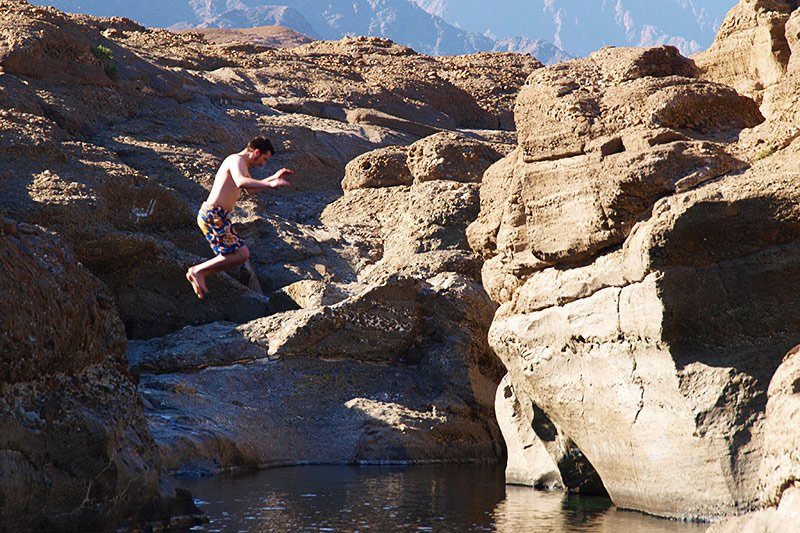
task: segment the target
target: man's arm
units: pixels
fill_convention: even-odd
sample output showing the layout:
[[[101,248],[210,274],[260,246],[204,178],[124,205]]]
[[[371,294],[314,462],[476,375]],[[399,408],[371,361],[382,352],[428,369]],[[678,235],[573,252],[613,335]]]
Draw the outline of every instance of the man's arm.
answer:
[[[272,175],[260,180],[254,179],[250,177],[248,168],[244,161],[240,159],[231,170],[232,177],[235,183],[240,189],[244,189],[250,192],[290,185],[286,177],[293,172],[285,167],[281,169]]]

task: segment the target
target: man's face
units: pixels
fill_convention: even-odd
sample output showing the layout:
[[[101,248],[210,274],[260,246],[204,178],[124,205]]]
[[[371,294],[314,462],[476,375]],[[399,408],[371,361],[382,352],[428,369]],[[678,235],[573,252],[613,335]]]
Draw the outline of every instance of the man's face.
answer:
[[[266,163],[271,157],[271,152],[262,152],[259,150],[255,150],[253,153],[252,167],[259,167]]]

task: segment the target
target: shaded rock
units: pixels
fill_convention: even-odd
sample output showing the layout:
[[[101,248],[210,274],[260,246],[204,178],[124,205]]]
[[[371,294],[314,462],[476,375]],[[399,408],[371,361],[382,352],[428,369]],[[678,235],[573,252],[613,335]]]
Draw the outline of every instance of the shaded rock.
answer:
[[[782,507],[788,492],[783,492],[790,484],[800,478],[800,458],[797,454],[800,442],[800,433],[798,423],[800,416],[800,392],[797,387],[800,382],[800,360],[798,347],[794,347],[786,356],[772,377],[768,390],[768,399],[766,408],[764,434],[764,459],[761,465],[759,478],[762,492],[762,500],[765,505]],[[800,512],[800,508],[795,505],[795,512]]]
[[[436,374],[423,377],[416,368],[391,367],[352,360],[333,362],[313,358],[297,357],[281,361],[225,368],[210,368],[194,374],[143,376],[139,389],[147,402],[157,407],[152,409],[151,422],[168,469],[185,473],[218,472],[223,468],[318,463],[410,463],[448,461],[484,461],[499,454],[489,422],[469,415],[470,409],[463,401],[442,390]]]
[[[213,276],[208,279],[209,294],[202,300],[198,300],[185,278],[186,269],[204,259],[179,253],[174,250],[162,248],[152,242],[140,241],[125,234],[107,234],[86,243],[89,250],[100,248],[106,251],[102,257],[92,257],[91,265],[97,276],[106,282],[115,297],[115,301],[129,337],[135,339],[144,339],[164,335],[188,325],[217,320],[244,322],[267,315],[267,299],[251,290],[231,276],[225,273]]]
[[[495,405],[496,413],[509,453],[506,469],[506,483],[526,485],[545,490],[562,489],[572,492],[586,494],[607,495],[599,476],[580,450],[524,393],[518,395],[514,389],[510,374],[506,374],[498,387]]]
[[[216,322],[203,326],[188,326],[170,335],[145,341],[128,341],[127,358],[131,372],[137,375],[144,373],[153,374],[192,372],[211,366],[222,366],[251,361],[266,357],[266,351],[258,345],[245,339],[237,328],[237,324],[226,322]]]
[[[272,313],[301,309],[310,309],[333,305],[347,298],[349,295],[345,290],[330,283],[326,283],[318,280],[302,280],[286,286],[270,294],[269,299],[269,308]]]
[[[396,147],[388,147],[368,152],[352,160],[345,168],[345,176],[342,182],[342,189],[349,190],[363,188],[385,187],[400,185],[409,185],[414,181],[407,164],[407,147],[394,146]]]
[[[160,458],[124,360],[125,340],[123,328],[106,288],[76,261],[61,241],[37,228],[31,233],[0,236],[1,259],[4,275],[0,283],[6,297],[1,316],[3,334],[0,338],[0,424],[3,428],[3,442],[0,454],[0,528],[12,530],[67,530],[79,523],[94,530],[141,527],[151,524],[169,525],[172,516],[197,512],[187,492],[176,493],[162,477]]]
[[[439,131],[444,125],[440,125],[441,121],[434,119],[429,119],[422,122],[400,118],[387,113],[369,109],[354,109],[345,111],[345,117],[347,121],[352,124],[362,124],[366,125],[379,126],[399,131],[420,137],[431,135]],[[438,127],[427,125],[434,122]]]
[[[480,53],[461,56],[451,56],[437,57],[437,60],[442,66],[438,74],[474,96],[481,107],[495,114],[498,118],[499,127],[504,130],[515,131],[516,127],[514,122],[513,109],[517,95],[528,74],[536,69],[540,68],[544,65],[530,54],[494,53]]]
[[[447,133],[443,132],[426,138],[416,142],[408,148],[408,165],[415,182],[432,181],[438,179],[465,182],[480,182],[485,170],[504,155],[494,145],[476,140],[454,133]]]
[[[381,65],[375,65],[361,73],[366,83],[384,88],[394,94],[399,95],[413,101],[423,102],[453,119],[456,126],[476,128],[499,128],[499,122],[497,118],[479,106],[473,97],[466,91],[439,76],[433,64],[419,70],[402,67],[398,64],[389,63]],[[423,61],[418,63],[424,65]]]

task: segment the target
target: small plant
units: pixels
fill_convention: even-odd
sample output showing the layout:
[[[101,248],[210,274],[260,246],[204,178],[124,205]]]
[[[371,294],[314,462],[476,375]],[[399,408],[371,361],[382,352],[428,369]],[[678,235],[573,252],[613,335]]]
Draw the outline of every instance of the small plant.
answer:
[[[771,155],[775,152],[775,148],[772,146],[767,146],[767,147],[758,152],[755,157],[756,161],[761,160]]]
[[[98,44],[90,48],[92,54],[102,62],[106,75],[112,80],[117,81],[119,77],[116,63],[113,56],[113,51],[109,48],[101,44]]]
[[[103,61],[113,61],[113,53],[111,49],[105,46],[99,44],[91,47],[91,51],[95,57]]]

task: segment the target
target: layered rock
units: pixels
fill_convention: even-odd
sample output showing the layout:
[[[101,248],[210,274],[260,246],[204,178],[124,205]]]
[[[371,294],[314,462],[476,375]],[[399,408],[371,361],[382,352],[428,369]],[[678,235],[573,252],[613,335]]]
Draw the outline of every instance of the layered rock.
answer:
[[[528,398],[589,459],[616,505],[671,517],[710,517],[739,512],[760,504],[759,473],[766,436],[764,411],[768,384],[784,352],[796,343],[796,279],[798,260],[797,203],[793,196],[799,169],[787,153],[779,166],[757,163],[749,171],[726,144],[743,128],[755,126],[761,120],[754,103],[725,87],[694,79],[692,65],[668,48],[644,50],[605,49],[585,59],[536,71],[517,101],[520,148],[487,170],[481,192],[481,215],[468,231],[471,246],[484,256],[483,282],[491,296],[501,303],[489,333],[490,343],[507,367],[515,395]],[[509,448],[510,457],[523,452]]]
[[[157,524],[163,527],[180,521],[180,515],[197,512],[186,492],[175,493],[162,476],[160,458],[124,357],[126,340],[124,330],[107,289],[73,258],[65,244],[52,235],[29,224],[10,224],[0,236],[0,260],[4,274],[0,283],[5,296],[1,317],[3,335],[0,339],[0,425],[3,429],[0,447],[0,528],[10,530],[72,530],[78,524],[87,529],[110,530],[119,526],[138,527]]]
[[[798,70],[798,44],[800,40],[800,15],[795,2],[741,2],[729,15],[724,25],[732,31],[721,32],[715,45],[718,49],[731,50],[741,44],[741,34],[760,34],[761,45],[743,52],[722,54],[710,52],[695,58],[707,78],[721,81],[737,88],[751,87],[750,91],[759,102],[761,111],[767,120],[759,126],[742,133],[739,149],[742,155],[752,160],[764,159],[789,146],[798,136],[797,124],[799,119],[795,99],[800,81]],[[753,56],[748,60],[739,56],[743,53]]]
[[[215,472],[224,468],[306,463],[341,463],[497,461],[503,453],[493,411],[494,393],[503,371],[487,343],[488,326],[495,307],[477,280],[479,262],[467,246],[465,228],[478,214],[477,184],[471,182],[476,161],[469,150],[462,150],[459,160],[450,161],[450,178],[411,183],[409,166],[414,144],[406,151],[382,148],[355,159],[347,168],[345,195],[324,209],[316,236],[335,235],[338,261],[325,253],[315,257],[324,279],[299,281],[280,290],[280,298],[294,301],[296,309],[241,324],[219,323],[187,329],[159,339],[131,342],[129,352],[166,465],[178,472]],[[446,134],[434,144],[450,153],[459,153],[458,147],[472,147],[478,141]],[[434,168],[440,152],[422,150],[416,161],[424,168]],[[345,257],[351,271],[342,267]]]
[[[758,487],[763,508],[739,517],[726,518],[708,529],[716,533],[740,531],[779,531],[785,529],[787,525],[796,523],[800,517],[800,488],[797,481],[800,468],[800,457],[797,452],[799,435],[797,420],[800,415],[800,396],[797,385],[800,374],[798,367],[798,349],[796,345],[786,356],[775,372],[769,386],[764,425],[763,459],[759,470]]]
[[[786,33],[788,21],[796,3],[789,0],[745,0],[740,2],[729,12],[719,30],[713,44],[707,51],[695,54],[693,58],[704,78],[723,83],[732,87],[742,94],[752,97],[760,103],[765,89],[779,81],[785,75],[791,52]]]

